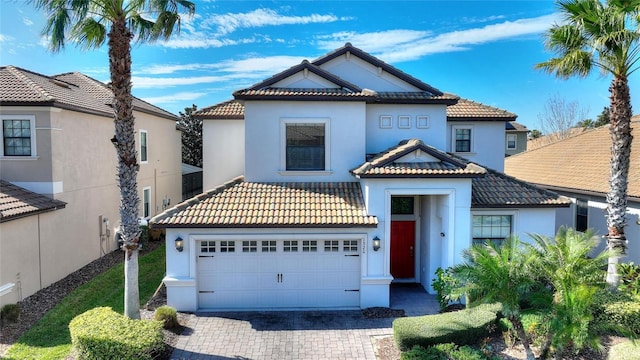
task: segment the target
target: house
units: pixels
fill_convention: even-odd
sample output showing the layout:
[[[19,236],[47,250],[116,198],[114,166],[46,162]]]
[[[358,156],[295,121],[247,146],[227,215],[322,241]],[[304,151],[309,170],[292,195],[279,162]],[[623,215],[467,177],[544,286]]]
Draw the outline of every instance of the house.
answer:
[[[505,156],[510,156],[527,150],[527,138],[529,131],[527,127],[515,121],[510,121],[506,123],[506,139]]]
[[[19,211],[33,206],[36,210],[5,217],[4,210],[0,226],[0,287],[14,283],[13,289],[0,297],[2,304],[16,302],[51,284],[105,254],[117,249],[114,233],[118,226],[120,197],[116,175],[116,152],[110,140],[114,133],[113,111],[111,105],[112,94],[107,85],[78,72],[47,76],[13,66],[2,66],[0,70],[0,117],[2,121],[1,133],[3,145],[0,149],[1,198]],[[147,219],[181,200],[180,132],[176,130],[176,116],[139,99],[134,99],[135,135],[140,164],[138,183],[140,199],[140,215]]]
[[[462,252],[474,241],[501,240],[512,233],[554,233],[556,207],[569,206],[566,199],[503,174],[506,122],[516,120],[512,113],[440,91],[357,48],[349,44],[311,62],[306,60],[249,88],[233,92],[234,99],[198,111],[195,115],[203,119],[204,192],[152,218],[152,226],[166,229],[167,259],[167,304],[185,312],[201,309],[242,309],[362,308],[388,306],[391,282],[417,283],[428,290],[437,267],[446,267],[462,262]]]
[[[581,231],[591,228],[601,235],[608,234],[606,223],[606,195],[609,190],[610,147],[611,143],[609,125],[587,130],[568,138],[510,157],[505,160],[505,172],[510,175],[535,184],[540,187],[554,191],[571,199],[571,207],[558,209],[556,221],[557,226],[565,225]],[[622,260],[640,263],[640,199],[640,115],[635,115],[631,123],[633,139],[631,148],[630,167],[628,178],[627,223],[625,231],[628,242],[628,255]],[[607,243],[603,241],[598,249],[603,249]]]

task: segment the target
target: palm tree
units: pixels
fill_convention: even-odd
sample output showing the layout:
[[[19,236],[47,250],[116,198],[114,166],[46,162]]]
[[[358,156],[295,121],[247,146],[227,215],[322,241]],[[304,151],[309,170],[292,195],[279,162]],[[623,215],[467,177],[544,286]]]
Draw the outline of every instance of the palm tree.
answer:
[[[613,250],[609,258],[607,281],[610,287],[616,287],[618,283],[617,266],[619,259],[626,251],[626,239],[624,230],[626,223],[627,191],[630,151],[632,140],[630,122],[632,114],[628,78],[638,68],[640,57],[640,0],[607,0],[605,4],[599,0],[559,0],[558,4],[565,19],[564,23],[555,25],[546,33],[546,47],[558,56],[536,66],[563,79],[575,75],[586,78],[594,67],[613,76],[609,89],[610,95],[610,133],[612,138],[610,169],[610,189],[607,195],[607,244],[609,249]]]
[[[500,247],[489,240],[486,244],[475,244],[463,252],[465,263],[453,267],[453,272],[462,280],[463,284],[461,291],[465,292],[470,300],[470,304],[500,302],[503,307],[502,314],[511,321],[523,345],[527,355],[527,360],[534,360],[535,356],[530,346],[530,342],[524,330],[520,317],[520,301],[534,288],[536,284],[533,278],[529,276],[528,269],[533,258],[529,257],[527,253],[522,250],[519,240],[515,237],[508,237]]]
[[[43,34],[50,36],[50,48],[54,53],[64,48],[66,40],[72,40],[87,48],[100,48],[108,38],[108,48],[110,71],[110,87],[114,95],[113,100],[115,135],[111,140],[116,148],[118,160],[118,181],[121,195],[120,210],[122,238],[124,242],[123,249],[125,253],[125,315],[131,318],[139,319],[138,256],[140,229],[138,223],[138,213],[139,199],[137,185],[138,164],[134,133],[134,122],[131,87],[131,43],[134,38],[138,42],[154,41],[161,38],[168,39],[175,28],[179,30],[180,22],[179,10],[186,10],[191,16],[195,11],[195,5],[189,1],[179,0],[33,0],[36,8],[44,10],[48,18]]]
[[[609,253],[605,251],[594,255],[592,252],[600,239],[590,230],[583,232],[561,227],[553,238],[535,234],[529,234],[535,243],[526,247],[534,257],[531,268],[533,274],[552,287],[553,297],[550,306],[551,311],[550,328],[547,338],[541,349],[541,359],[546,358],[552,344],[556,349],[556,357],[561,356],[563,349],[570,345],[577,351],[588,345],[596,349],[600,348],[597,336],[590,325],[593,318],[591,312],[591,306],[595,292],[602,287],[605,279],[601,267],[606,263]]]

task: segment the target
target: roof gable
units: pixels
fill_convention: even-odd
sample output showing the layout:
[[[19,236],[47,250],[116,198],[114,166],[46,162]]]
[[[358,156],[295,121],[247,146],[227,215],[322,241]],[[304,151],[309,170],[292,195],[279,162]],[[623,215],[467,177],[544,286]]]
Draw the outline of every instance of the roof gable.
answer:
[[[386,178],[390,177],[399,178],[430,177],[467,177],[482,176],[486,172],[484,168],[473,163],[464,163],[450,155],[425,144],[420,139],[403,140],[397,145],[378,154],[370,160],[350,171],[354,176],[361,178]]]

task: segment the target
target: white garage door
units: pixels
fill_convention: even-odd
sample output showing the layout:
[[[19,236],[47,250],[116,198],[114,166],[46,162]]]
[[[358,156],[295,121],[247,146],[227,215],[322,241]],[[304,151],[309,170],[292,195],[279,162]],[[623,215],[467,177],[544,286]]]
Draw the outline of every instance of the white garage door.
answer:
[[[359,240],[208,240],[199,242],[197,263],[198,275],[199,309],[253,309],[358,307],[360,303],[359,285],[360,281]]]

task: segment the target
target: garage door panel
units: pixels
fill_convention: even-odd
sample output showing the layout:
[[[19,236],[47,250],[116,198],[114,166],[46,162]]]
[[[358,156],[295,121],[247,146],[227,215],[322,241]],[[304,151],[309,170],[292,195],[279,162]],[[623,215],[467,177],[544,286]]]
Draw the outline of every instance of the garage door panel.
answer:
[[[351,240],[347,242],[337,241],[217,241],[206,241],[207,254],[198,254],[209,256],[198,258],[198,272],[199,308],[204,309],[316,308],[331,307],[358,307],[360,302],[360,257],[358,253],[358,242]],[[220,253],[222,242],[227,250],[234,248],[235,252]]]

